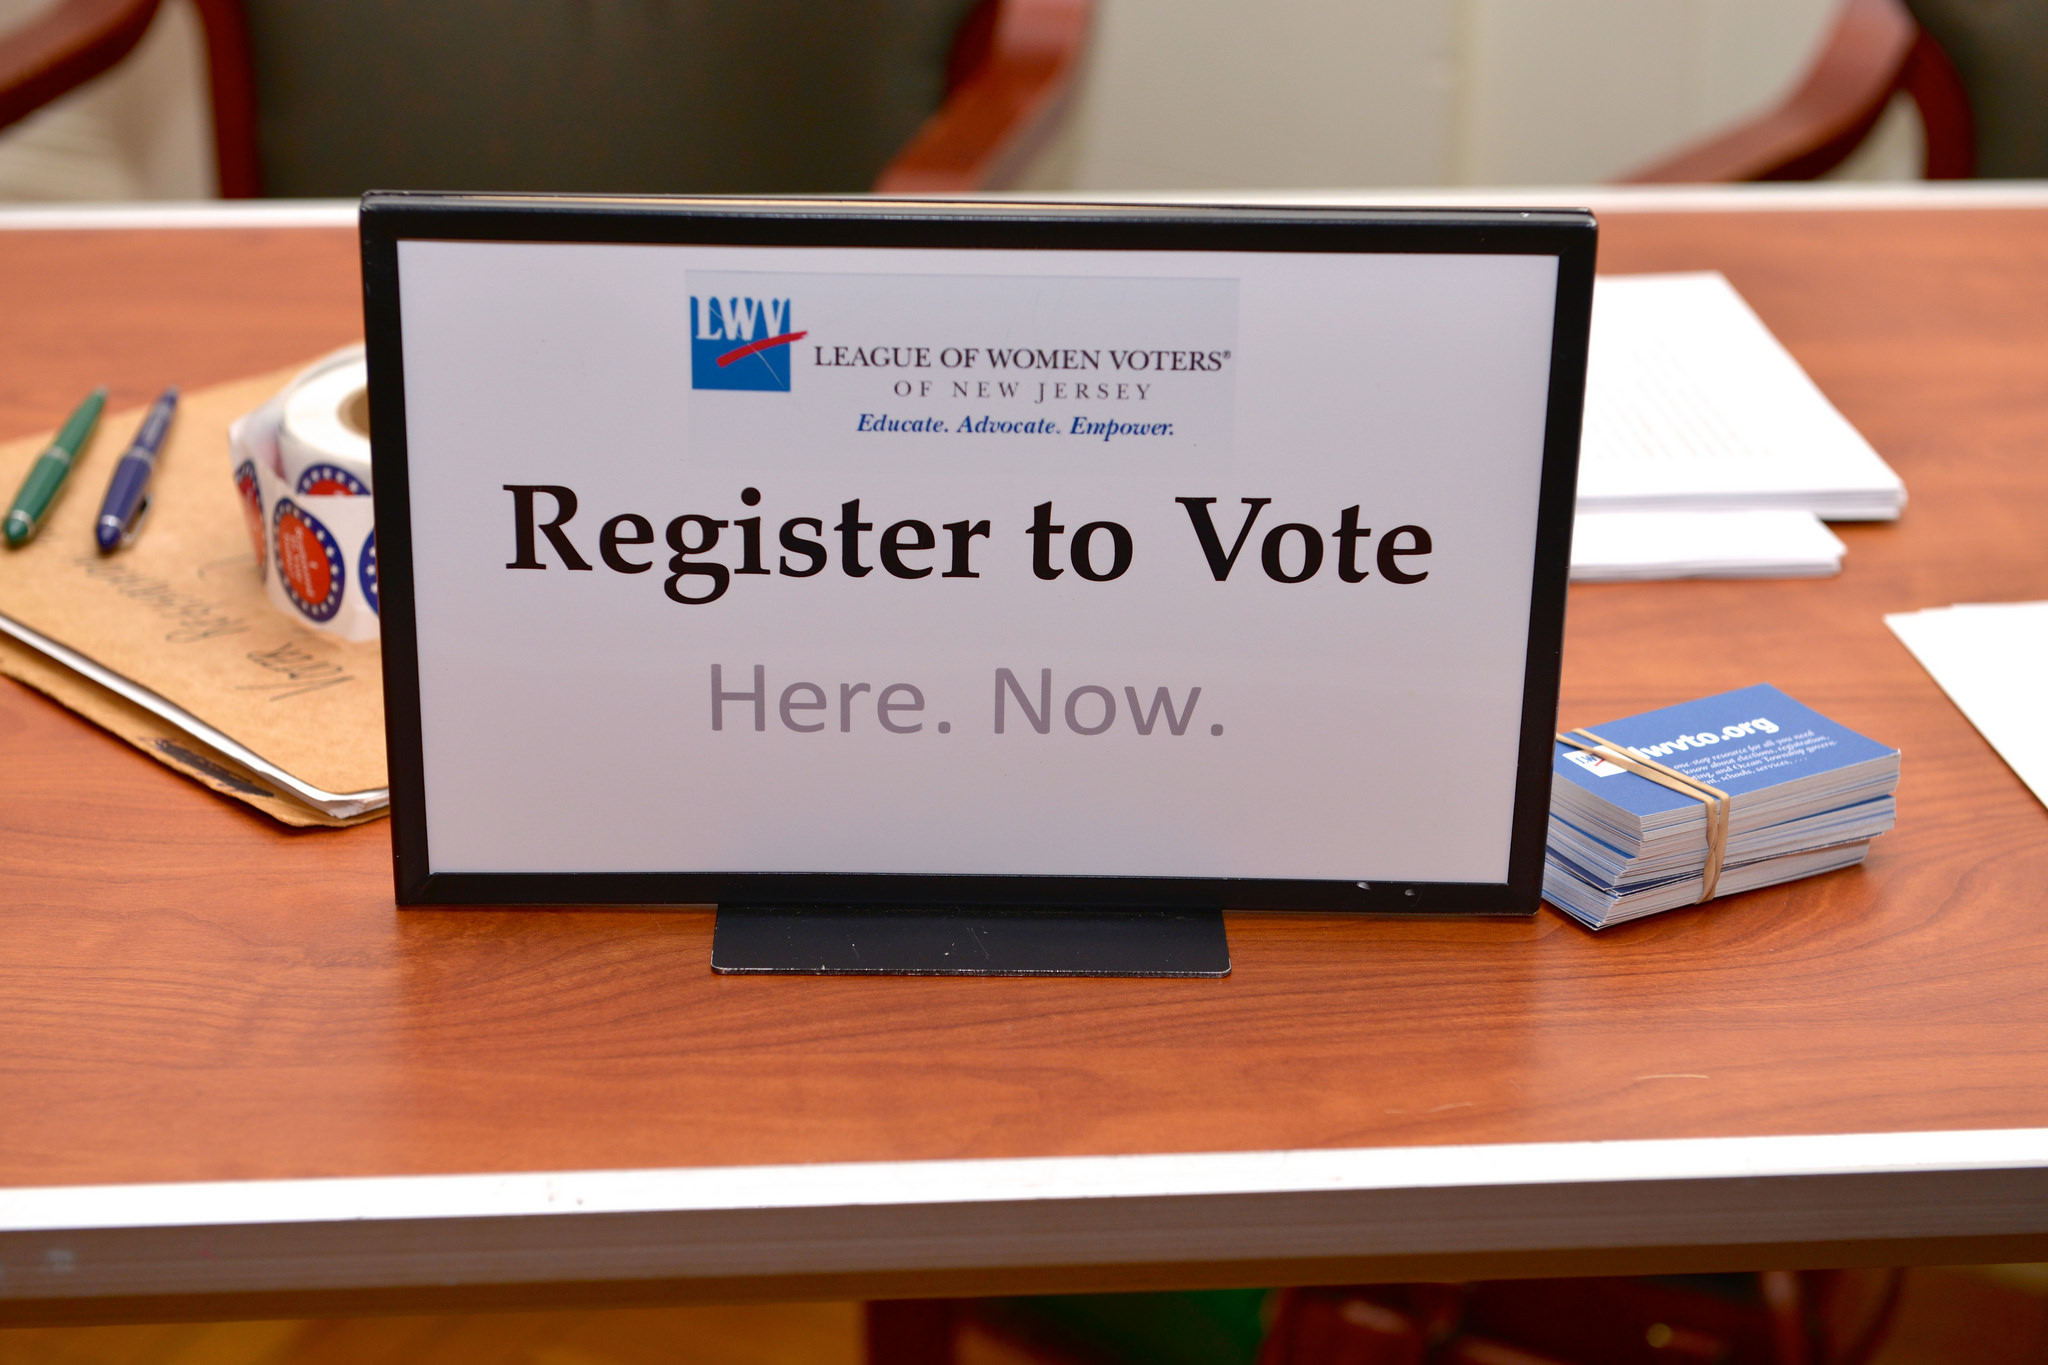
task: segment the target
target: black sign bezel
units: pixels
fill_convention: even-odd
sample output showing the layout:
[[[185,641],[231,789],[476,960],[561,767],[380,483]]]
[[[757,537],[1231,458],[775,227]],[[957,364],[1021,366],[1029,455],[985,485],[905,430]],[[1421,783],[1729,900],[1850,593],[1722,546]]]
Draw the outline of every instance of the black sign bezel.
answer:
[[[360,224],[378,540],[384,685],[396,899],[400,905],[800,904],[989,905],[1201,905],[1293,910],[1490,915],[1532,914],[1540,901],[1596,244],[1595,219],[1581,210],[1214,207],[1031,204],[993,201],[615,197],[374,192],[363,197]],[[1369,882],[1256,878],[704,872],[532,873],[433,872],[426,813],[407,457],[399,243],[408,240],[963,249],[1546,255],[1559,265],[1508,877],[1500,883]]]

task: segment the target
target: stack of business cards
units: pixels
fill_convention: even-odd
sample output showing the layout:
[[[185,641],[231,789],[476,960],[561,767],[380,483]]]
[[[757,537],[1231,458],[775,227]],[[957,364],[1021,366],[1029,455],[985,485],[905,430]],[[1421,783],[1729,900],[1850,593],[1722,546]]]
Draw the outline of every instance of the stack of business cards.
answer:
[[[1762,684],[1576,731],[1556,745],[1544,888],[1547,900],[1596,929],[1717,896],[1763,887],[1855,864],[1866,856],[1869,840],[1894,824],[1900,751],[1882,746]]]

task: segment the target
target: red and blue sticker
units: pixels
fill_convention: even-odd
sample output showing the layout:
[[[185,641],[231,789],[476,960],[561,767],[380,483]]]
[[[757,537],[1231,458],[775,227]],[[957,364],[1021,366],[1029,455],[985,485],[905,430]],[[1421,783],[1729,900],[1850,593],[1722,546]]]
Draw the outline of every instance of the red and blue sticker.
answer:
[[[342,606],[346,574],[343,554],[334,536],[316,518],[288,498],[278,500],[273,517],[276,562],[285,593],[299,611],[313,621],[324,622],[333,618]]]
[[[263,573],[266,561],[266,540],[260,488],[255,463],[251,460],[243,460],[234,473],[235,484],[242,502],[245,518],[252,541],[259,575]]]
[[[308,466],[297,479],[296,493],[307,496],[369,496],[371,489],[348,470],[332,464],[321,463]]]
[[[359,557],[358,570],[358,580],[372,613],[381,615],[379,603],[375,533],[373,529],[365,541]]]

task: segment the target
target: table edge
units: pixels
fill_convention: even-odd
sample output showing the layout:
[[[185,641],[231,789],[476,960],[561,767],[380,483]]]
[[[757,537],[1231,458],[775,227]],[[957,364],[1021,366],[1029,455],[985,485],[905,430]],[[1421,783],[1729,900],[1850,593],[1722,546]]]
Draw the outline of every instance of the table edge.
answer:
[[[2048,1169],[2048,1127],[1389,1147],[861,1162],[0,1187],[0,1233],[123,1228],[240,1226],[399,1219],[410,1221],[586,1214],[628,1214],[1212,1197],[1535,1187],[1569,1185]]]
[[[947,199],[1176,205],[1181,204],[1289,205],[1352,207],[1584,207],[1600,213],[1976,210],[2048,208],[2048,180],[1942,182],[1838,182],[1649,186],[1597,185],[1463,186],[1289,190],[1249,189],[1017,192],[942,196]],[[355,228],[358,206],[355,200],[160,201],[0,205],[0,230],[39,231],[282,228]]]
[[[285,1314],[534,1292],[537,1285],[667,1297],[873,1297],[941,1293],[1616,1272],[1616,1267],[1691,1269],[2048,1257],[2048,1128],[1385,1148],[72,1186],[0,1190],[0,1321],[182,1311],[211,1300],[228,1316]]]

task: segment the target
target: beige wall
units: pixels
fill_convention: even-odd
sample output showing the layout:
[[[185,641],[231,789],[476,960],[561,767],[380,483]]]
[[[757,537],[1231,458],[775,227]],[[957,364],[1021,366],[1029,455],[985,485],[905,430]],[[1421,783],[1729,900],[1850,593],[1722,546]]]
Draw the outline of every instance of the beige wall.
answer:
[[[1457,86],[1460,25],[1455,6],[1442,0],[1377,0],[1366,4],[1328,0],[1097,0],[1097,23],[1064,150],[1072,188],[1180,188],[1437,183],[1456,159],[1456,126],[1448,116]]]
[[[1586,183],[1608,179],[1768,103],[1792,85],[1823,39],[1839,0],[1098,0],[1098,27],[1071,124],[1030,178],[1038,188],[1120,189]],[[1910,176],[1916,163],[1909,128],[1905,145],[1864,168],[1865,175]]]

